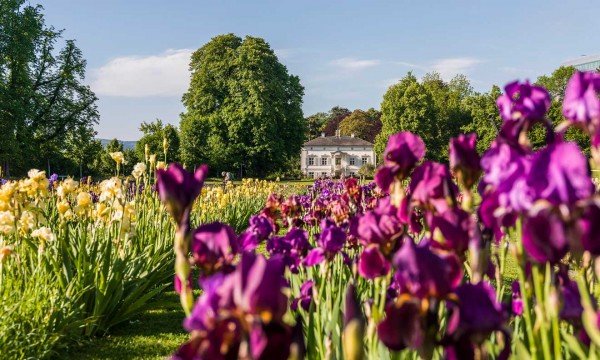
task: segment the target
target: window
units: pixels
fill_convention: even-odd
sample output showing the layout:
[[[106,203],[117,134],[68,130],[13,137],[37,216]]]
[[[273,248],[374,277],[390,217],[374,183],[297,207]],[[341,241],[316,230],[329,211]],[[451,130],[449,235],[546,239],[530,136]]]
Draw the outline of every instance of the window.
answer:
[[[315,161],[314,157],[308,157],[308,164],[309,166],[313,166],[315,165]]]
[[[310,178],[314,178],[314,172],[308,172],[308,177]]]
[[[368,156],[363,156],[362,159],[362,165],[364,165],[368,164],[369,160],[368,162]]]
[[[341,165],[341,159],[342,158],[339,157],[335,158],[335,165]]]
[[[321,160],[321,166],[326,166],[327,164],[327,159],[326,157],[322,157]]]
[[[354,166],[355,164],[355,157],[350,157],[349,162],[350,165]]]
[[[329,174],[327,172],[323,172],[322,171],[321,176],[325,177]]]

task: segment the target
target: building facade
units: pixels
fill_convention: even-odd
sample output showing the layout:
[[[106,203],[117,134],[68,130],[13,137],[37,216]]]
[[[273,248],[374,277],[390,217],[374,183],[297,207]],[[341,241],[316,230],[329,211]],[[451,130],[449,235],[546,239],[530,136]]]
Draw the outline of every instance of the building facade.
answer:
[[[600,55],[593,55],[591,56],[583,56],[577,59],[571,60],[563,63],[562,66],[572,66],[580,71],[594,71],[600,68]]]
[[[319,137],[304,143],[301,152],[301,170],[305,177],[316,178],[324,176],[353,176],[358,174],[358,170],[363,166],[367,164],[376,164],[376,155],[374,151],[374,145],[368,141],[358,138],[353,135],[349,136],[341,136],[338,129],[335,136],[326,136],[323,134]]]

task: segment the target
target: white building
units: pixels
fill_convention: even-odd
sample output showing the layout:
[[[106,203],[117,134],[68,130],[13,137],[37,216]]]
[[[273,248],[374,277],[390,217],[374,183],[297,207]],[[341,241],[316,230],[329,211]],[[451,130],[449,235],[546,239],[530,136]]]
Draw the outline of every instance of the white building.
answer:
[[[594,71],[600,68],[600,55],[593,55],[589,56],[583,56],[573,60],[567,61],[561,64],[563,66],[571,66],[575,67],[578,71]]]
[[[321,137],[316,138],[304,143],[301,152],[301,171],[307,177],[314,178],[324,176],[343,176],[357,175],[358,171],[363,165],[370,164],[376,164],[376,155],[374,151],[374,144],[354,136],[340,136],[339,129],[334,136],[327,136],[323,133]]]

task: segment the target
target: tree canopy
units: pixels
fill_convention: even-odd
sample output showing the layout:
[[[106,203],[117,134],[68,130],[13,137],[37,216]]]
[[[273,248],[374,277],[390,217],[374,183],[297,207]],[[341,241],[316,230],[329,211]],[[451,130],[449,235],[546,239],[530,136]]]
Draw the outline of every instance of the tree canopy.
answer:
[[[189,168],[205,162],[215,171],[243,169],[244,173],[254,176],[263,176],[282,168],[290,158],[298,155],[305,136],[305,122],[301,109],[303,89],[297,76],[290,75],[266,41],[260,38],[248,36],[243,39],[233,34],[219,35],[193,53],[190,65],[192,75],[190,85],[183,97],[183,102],[186,109],[181,119],[181,159]]]
[[[149,154],[153,154],[157,155],[157,160],[169,162],[179,161],[179,151],[180,145],[179,134],[177,128],[170,124],[163,124],[162,120],[156,119],[155,121],[150,123],[144,122],[140,125],[140,130],[143,135],[137,142],[135,148],[136,155],[138,159],[145,159],[145,149],[147,144],[149,150]],[[165,157],[163,143],[166,139],[167,151],[165,160]]]
[[[381,130],[382,125],[380,119],[381,115],[379,111],[372,108],[366,111],[358,109],[354,111],[340,122],[339,128],[342,135],[350,135],[354,134],[355,136],[373,143]]]
[[[86,64],[81,52],[72,39],[61,43],[62,33],[45,24],[41,6],[25,5],[25,0],[0,0],[0,74],[0,131],[3,135],[3,139],[0,143],[0,164],[13,175],[20,175],[32,167],[45,168],[47,164],[60,171],[74,171],[81,163],[81,155],[63,151],[65,143],[76,138],[79,145],[92,141],[94,135],[93,126],[98,120],[96,97],[87,85],[83,84]]]

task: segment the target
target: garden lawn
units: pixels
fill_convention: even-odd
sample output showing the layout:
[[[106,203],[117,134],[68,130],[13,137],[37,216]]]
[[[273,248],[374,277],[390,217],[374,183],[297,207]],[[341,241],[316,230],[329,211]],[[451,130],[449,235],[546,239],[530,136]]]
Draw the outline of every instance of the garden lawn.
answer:
[[[115,328],[105,337],[92,340],[80,346],[74,346],[68,352],[60,354],[57,358],[64,359],[81,359],[85,360],[102,359],[163,359],[175,351],[179,345],[188,340],[188,335],[182,327],[182,322],[184,315],[180,305],[178,295],[173,292],[165,292],[149,305],[149,309],[121,326]]]

